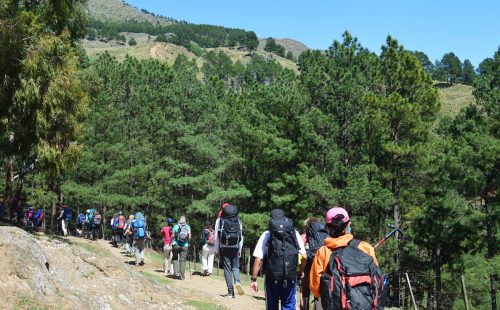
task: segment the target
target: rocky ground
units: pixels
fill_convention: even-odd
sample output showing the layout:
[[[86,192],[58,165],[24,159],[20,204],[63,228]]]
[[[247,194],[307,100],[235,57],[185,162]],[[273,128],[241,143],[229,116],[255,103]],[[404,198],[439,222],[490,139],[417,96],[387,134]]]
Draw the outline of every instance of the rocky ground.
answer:
[[[194,309],[190,306],[183,304],[178,289],[158,282],[145,276],[101,248],[89,243],[78,244],[70,239],[35,235],[16,227],[0,226],[0,309],[117,309],[125,307],[140,309]]]

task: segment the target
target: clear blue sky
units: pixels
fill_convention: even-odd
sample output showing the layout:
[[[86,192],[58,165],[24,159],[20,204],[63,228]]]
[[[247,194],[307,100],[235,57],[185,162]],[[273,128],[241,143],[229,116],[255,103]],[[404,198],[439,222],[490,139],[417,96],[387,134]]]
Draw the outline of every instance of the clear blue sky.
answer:
[[[347,30],[357,37],[362,45],[378,53],[388,34],[396,38],[407,49],[424,51],[432,61],[442,58],[444,53],[452,51],[462,60],[469,59],[476,67],[485,57],[491,57],[500,44],[500,0],[469,1],[461,0],[341,0],[245,0],[125,0],[131,5],[170,17],[194,23],[210,24],[255,31],[259,38],[271,37],[296,39],[315,49],[325,49],[336,39],[340,39],[343,32]]]

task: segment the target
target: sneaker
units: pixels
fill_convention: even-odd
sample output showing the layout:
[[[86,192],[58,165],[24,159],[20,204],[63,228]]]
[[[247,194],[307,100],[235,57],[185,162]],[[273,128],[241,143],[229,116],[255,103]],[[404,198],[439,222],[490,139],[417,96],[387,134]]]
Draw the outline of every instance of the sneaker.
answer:
[[[245,293],[241,284],[239,282],[235,284],[235,287],[237,291],[240,296],[244,295]],[[233,294],[234,296],[234,291]]]

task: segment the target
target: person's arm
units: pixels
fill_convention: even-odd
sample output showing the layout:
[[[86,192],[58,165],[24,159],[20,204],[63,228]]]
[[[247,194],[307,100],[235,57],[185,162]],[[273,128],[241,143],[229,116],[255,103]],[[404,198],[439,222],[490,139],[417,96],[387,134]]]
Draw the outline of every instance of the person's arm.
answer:
[[[323,246],[316,252],[315,258],[314,257],[310,272],[310,289],[312,293],[315,297],[321,297],[320,290],[320,278],[324,271],[323,261],[324,261],[328,252],[332,253],[330,251],[327,247]],[[329,261],[329,254],[328,259]]]
[[[216,221],[215,226],[214,228],[216,232],[215,237],[214,248],[215,246],[215,254],[218,255],[219,249],[219,230],[220,220],[219,217]]]
[[[296,232],[296,237],[298,242],[299,248],[299,254],[302,256],[300,268],[300,272],[299,276],[302,278],[304,277],[304,272],[307,262],[307,254],[305,248],[304,242],[303,240],[297,231]]]
[[[250,288],[251,292],[255,294],[258,290],[257,276],[262,265],[262,261],[266,254],[267,247],[266,246],[270,236],[270,231],[265,231],[260,237],[254,250],[253,256],[255,257],[254,264],[252,270],[252,274]]]
[[[240,220],[240,228],[241,238],[239,243],[239,247],[238,256],[241,256],[243,246],[244,242],[244,239],[242,226],[242,222]]]
[[[258,292],[258,288],[257,279],[258,274],[262,265],[262,259],[260,258],[255,257],[254,264],[253,264],[251,280],[250,288],[252,292],[254,294]]]

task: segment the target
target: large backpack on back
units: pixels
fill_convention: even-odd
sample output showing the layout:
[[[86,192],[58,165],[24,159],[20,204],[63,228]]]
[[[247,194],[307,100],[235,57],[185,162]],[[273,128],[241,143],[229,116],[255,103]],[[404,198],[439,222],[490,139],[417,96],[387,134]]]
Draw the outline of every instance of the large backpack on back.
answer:
[[[324,245],[324,241],[329,235],[329,234],[325,227],[325,224],[321,222],[312,222],[306,232],[308,245],[307,254],[308,262],[312,262],[317,251],[320,247]]]
[[[341,248],[332,252],[327,270],[321,277],[320,284],[321,301],[323,309],[327,310],[339,310],[356,309],[377,310],[385,308],[383,304],[384,286],[384,276],[375,263],[372,257],[358,248],[359,240],[353,239],[347,247]]]
[[[178,232],[176,232],[175,236],[176,240],[180,243],[185,243],[189,241],[189,230],[187,224],[178,224]]]
[[[94,220],[94,224],[97,225],[101,225],[102,217],[98,212],[96,215],[95,213]]]
[[[220,220],[220,239],[219,237],[221,247],[234,247],[238,245],[241,240],[241,234],[242,236],[241,227],[241,223],[238,216],[238,212],[237,207],[232,205],[227,205],[229,206],[224,207]]]
[[[134,237],[136,239],[143,239],[145,236],[145,222],[143,218],[138,218],[140,219],[136,219],[133,223]]]
[[[299,246],[293,222],[292,220],[286,217],[281,217],[279,218],[274,218],[270,220],[268,229],[271,235],[267,244],[267,253],[265,258],[266,276],[270,276],[272,279],[280,281],[285,280],[295,280],[298,263]]]

